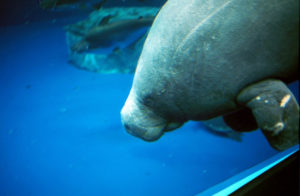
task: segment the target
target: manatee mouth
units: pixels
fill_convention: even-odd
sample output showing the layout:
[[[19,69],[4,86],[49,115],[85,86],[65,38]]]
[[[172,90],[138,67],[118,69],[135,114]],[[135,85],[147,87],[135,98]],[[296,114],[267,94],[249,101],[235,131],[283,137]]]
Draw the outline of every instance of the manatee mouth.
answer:
[[[137,122],[135,123],[134,124],[132,120],[126,120],[126,115],[122,114],[122,121],[125,128],[128,133],[149,142],[158,140],[164,133],[165,132],[171,131],[178,128],[184,124],[183,122],[170,122],[168,123],[164,121],[163,123],[155,124],[151,124],[153,123],[153,119],[147,119],[150,120],[146,122],[145,125],[141,125],[141,124]]]
[[[155,141],[157,140],[163,135],[166,125],[163,124],[151,127],[144,127],[131,124],[125,123],[123,123],[125,128],[128,133],[132,135],[142,139],[146,141]]]
[[[139,126],[128,124],[123,122],[123,124],[127,132],[134,136],[135,136],[149,142],[157,140],[166,132],[171,131],[178,128],[184,124],[180,122],[175,122],[164,124],[157,125],[152,127],[149,127],[145,128],[141,126]]]

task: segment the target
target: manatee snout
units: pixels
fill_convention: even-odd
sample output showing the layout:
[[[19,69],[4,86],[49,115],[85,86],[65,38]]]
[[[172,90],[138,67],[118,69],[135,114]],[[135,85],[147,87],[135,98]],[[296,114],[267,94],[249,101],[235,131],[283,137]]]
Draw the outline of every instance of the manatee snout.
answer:
[[[153,141],[157,140],[162,136],[165,131],[169,131],[179,127],[184,123],[171,123],[159,116],[154,113],[147,107],[134,100],[129,96],[124,106],[121,111],[121,119],[126,131],[132,135],[142,139],[146,141]]]
[[[163,129],[165,128],[166,124],[166,123],[163,119],[159,118],[154,114],[146,107],[140,104],[133,100],[129,97],[121,111],[121,116],[122,122],[127,132],[146,141],[154,141],[160,138],[163,134]]]

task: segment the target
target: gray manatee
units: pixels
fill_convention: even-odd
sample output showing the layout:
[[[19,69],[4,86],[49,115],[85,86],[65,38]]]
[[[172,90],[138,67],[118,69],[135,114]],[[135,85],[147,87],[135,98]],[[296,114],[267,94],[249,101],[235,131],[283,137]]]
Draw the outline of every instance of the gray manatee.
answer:
[[[87,50],[98,48],[107,48],[115,43],[121,42],[125,40],[132,35],[136,35],[133,32],[143,28],[151,25],[153,21],[154,17],[145,17],[147,18],[130,19],[118,21],[111,23],[96,26],[92,28],[84,35],[82,40],[71,47],[71,50],[75,52],[83,52]],[[145,29],[142,35],[147,31]]]
[[[189,120],[205,120],[219,116],[223,116],[228,125],[237,131],[249,131],[260,128],[271,145],[278,150],[284,150],[298,143],[299,121],[299,106],[294,96],[285,84],[298,79],[299,5],[299,0],[192,0],[188,1],[176,0],[168,0],[160,11],[153,24],[144,45],[138,64],[130,93],[121,112],[122,122],[128,132],[147,141],[154,141],[161,137],[163,133],[177,128]]]

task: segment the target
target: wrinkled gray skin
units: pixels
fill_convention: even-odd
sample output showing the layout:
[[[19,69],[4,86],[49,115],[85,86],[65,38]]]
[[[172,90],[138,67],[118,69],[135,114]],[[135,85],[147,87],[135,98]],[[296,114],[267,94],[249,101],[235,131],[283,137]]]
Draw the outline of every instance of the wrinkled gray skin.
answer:
[[[131,91],[121,112],[122,121],[128,132],[147,141],[154,141],[161,137],[164,132],[177,128],[189,120],[204,120],[219,116],[235,110],[242,106],[236,104],[236,98],[240,91],[250,84],[269,78],[276,78],[286,82],[292,81],[297,73],[298,65],[298,39],[299,9],[298,0],[192,0],[188,1],[178,0],[169,0],[160,11],[153,24],[144,45],[138,64]]]

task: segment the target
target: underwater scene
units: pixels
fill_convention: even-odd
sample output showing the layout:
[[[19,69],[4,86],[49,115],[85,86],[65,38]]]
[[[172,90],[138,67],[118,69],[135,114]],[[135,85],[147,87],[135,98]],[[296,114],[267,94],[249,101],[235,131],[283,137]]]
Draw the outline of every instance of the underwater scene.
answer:
[[[3,0],[0,5],[0,195],[9,196],[166,196],[214,195],[205,191],[219,184],[275,157],[281,157],[292,151],[299,151],[299,1],[288,0],[283,3],[278,0],[254,0],[250,1],[206,0],[193,1],[169,0]]]

